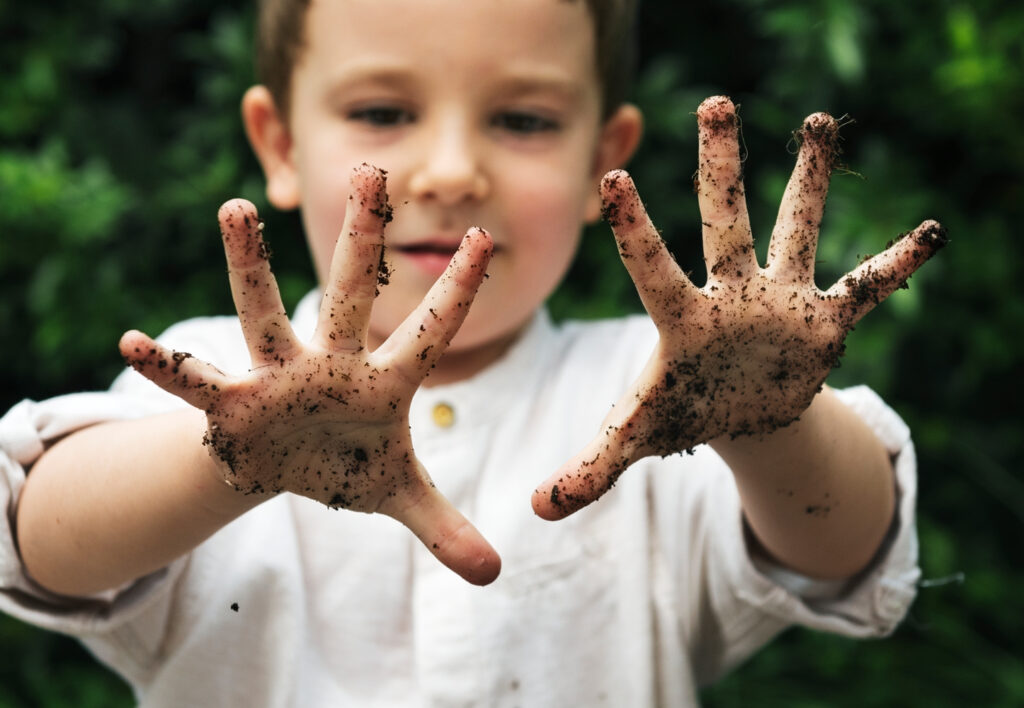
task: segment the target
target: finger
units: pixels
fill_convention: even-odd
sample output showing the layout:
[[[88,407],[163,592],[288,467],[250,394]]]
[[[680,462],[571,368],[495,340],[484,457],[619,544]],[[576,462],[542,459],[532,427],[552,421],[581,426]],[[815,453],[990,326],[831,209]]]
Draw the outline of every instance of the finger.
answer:
[[[229,377],[214,366],[187,353],[170,350],[139,331],[133,330],[122,335],[119,346],[122,355],[127,363],[144,376],[168,392],[181,398],[194,407],[208,411],[231,382]]]
[[[276,281],[270,267],[268,250],[262,236],[262,225],[254,205],[244,199],[234,199],[223,204],[218,214],[228,267],[229,278],[234,302],[254,367],[284,361],[298,345],[289,322]]]
[[[431,484],[424,484],[413,499],[404,504],[393,502],[380,510],[407,526],[437,559],[468,582],[477,585],[486,585],[496,580],[501,568],[501,560],[497,553],[474,526]]]
[[[823,214],[830,177],[838,151],[838,123],[827,113],[817,113],[808,117],[797,134],[800,144],[797,161],[783,196],[769,247],[767,270],[778,279],[811,283],[814,275],[814,266],[819,230]]]
[[[409,380],[420,382],[442,355],[467,316],[478,289],[486,276],[487,266],[493,253],[493,241],[487,232],[477,227],[468,231],[445,271],[430,289],[424,299],[375,353],[389,358]]]
[[[613,426],[609,426],[578,454],[561,467],[534,491],[531,501],[535,513],[543,519],[551,521],[562,519],[591,504],[610,490],[631,462],[632,453],[623,446],[619,435],[620,429]]]
[[[677,264],[657,230],[649,218],[631,178],[625,171],[615,170],[605,175],[601,183],[602,203],[602,214],[614,232],[620,256],[635,285],[645,307],[656,324],[680,319],[701,294]]]
[[[371,309],[378,290],[378,285],[388,277],[383,259],[384,227],[391,218],[391,208],[387,200],[385,172],[365,163],[352,170],[351,181],[352,191],[348,199],[343,226],[335,248],[314,339],[321,346],[333,349],[358,349],[364,345]]]
[[[738,138],[739,119],[732,101],[723,95],[704,100],[697,110],[699,134],[698,174],[695,183],[703,226],[703,244],[709,279],[724,280],[749,278],[757,269],[749,218],[746,205]]]
[[[825,293],[825,297],[833,302],[837,315],[846,327],[850,327],[898,288],[905,287],[908,278],[927,260],[948,243],[947,231],[937,221],[925,221],[914,230],[902,236],[881,253],[868,259],[844,277]]]
[[[651,448],[649,431],[653,422],[645,412],[651,407],[645,403],[650,399],[651,385],[646,383],[656,376],[660,354],[656,349],[637,379],[615,404],[602,423],[600,432],[575,456],[563,465],[537,488],[532,496],[532,505],[536,514],[546,520],[557,520],[570,515],[595,501],[612,488],[620,476],[631,463],[657,451]]]
[[[594,502],[611,489],[626,469],[636,461],[651,455],[664,456],[692,449],[696,445],[725,431],[709,425],[708,382],[698,374],[692,361],[674,360],[666,369],[665,356],[660,342],[641,373],[615,404],[603,422],[599,434],[578,454],[566,463],[535,490],[531,501],[536,514],[547,520],[561,519]]]

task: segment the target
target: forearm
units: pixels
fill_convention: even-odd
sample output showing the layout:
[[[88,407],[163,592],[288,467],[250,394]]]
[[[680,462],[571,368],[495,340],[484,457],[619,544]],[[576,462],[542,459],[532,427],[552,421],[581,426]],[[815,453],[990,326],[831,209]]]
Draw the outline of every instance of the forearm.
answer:
[[[795,423],[767,435],[714,440],[711,445],[731,467],[739,490],[746,519],[760,544],[774,559],[802,574],[820,578],[842,578],[854,575],[868,564],[882,543],[891,523],[895,506],[895,486],[889,454],[870,428],[828,389],[817,395],[808,410]]]
[[[258,503],[259,498],[242,495],[221,481],[214,462],[202,442],[206,419],[200,411],[193,408],[140,420],[115,422],[89,427],[60,441],[41,456],[29,473],[17,510],[17,537],[22,558],[29,574],[44,587],[63,594],[83,595],[114,587],[162,567],[199,544],[220,528]]]

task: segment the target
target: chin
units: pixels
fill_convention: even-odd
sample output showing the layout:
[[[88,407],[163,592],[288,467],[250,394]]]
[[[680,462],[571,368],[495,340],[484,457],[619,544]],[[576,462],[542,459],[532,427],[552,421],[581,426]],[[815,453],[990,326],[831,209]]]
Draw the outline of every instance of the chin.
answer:
[[[491,345],[512,338],[522,328],[507,329],[497,329],[493,327],[473,327],[467,322],[458,332],[449,345],[446,352],[456,354],[464,353]]]

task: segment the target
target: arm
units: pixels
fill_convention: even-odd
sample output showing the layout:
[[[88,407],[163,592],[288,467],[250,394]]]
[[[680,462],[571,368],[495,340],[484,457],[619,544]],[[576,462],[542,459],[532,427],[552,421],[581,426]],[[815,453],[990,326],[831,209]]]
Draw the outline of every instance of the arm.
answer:
[[[857,321],[898,287],[946,242],[944,229],[935,222],[925,222],[822,292],[813,284],[817,237],[838,139],[837,123],[827,114],[815,114],[804,121],[797,164],[784,195],[764,268],[757,264],[745,202],[735,109],[730,100],[715,96],[698,108],[700,162],[696,184],[702,217],[707,283],[698,289],[674,261],[646,213],[631,181],[624,172],[608,173],[602,184],[605,212],[617,238],[620,253],[661,338],[643,372],[612,409],[596,439],[537,489],[533,501],[536,512],[549,520],[564,517],[604,494],[631,463],[649,455],[670,455],[710,441],[733,468],[750,525],[766,551],[805,574],[836,578],[855,572],[871,558],[888,529],[893,507],[892,473],[882,446],[862,423],[821,387],[842,353],[844,339]]]
[[[282,492],[298,493],[335,508],[388,514],[407,526],[439,560],[471,582],[485,584],[497,577],[501,560],[476,529],[437,491],[412,449],[407,413],[414,392],[457,331],[482,280],[492,250],[488,234],[473,229],[424,300],[380,347],[371,353],[366,346],[368,318],[376,294],[387,209],[384,175],[365,165],[354,170],[349,201],[313,339],[301,343],[291,329],[270,269],[256,211],[248,202],[232,201],[221,208],[220,219],[232,292],[253,365],[247,376],[231,377],[186,353],[169,350],[140,332],[127,332],[119,343],[123,356],[145,377],[194,406],[193,410],[146,420],[105,425],[73,434],[44,454],[30,474],[18,510],[17,527],[22,557],[30,574],[48,589],[67,594],[85,594],[118,586],[181,555],[246,510]]]
[[[199,544],[227,523],[262,501],[259,497],[241,495],[224,483],[218,466],[202,443],[207,421],[201,411],[191,408],[155,417],[96,425],[68,436],[49,449],[32,467],[18,503],[17,534],[22,559],[29,575],[46,588],[69,595],[88,594],[104,590],[159,569]]]
[[[739,491],[745,517],[762,549],[778,562],[810,577],[833,579],[851,577],[861,570],[873,557],[889,529],[895,509],[895,484],[888,452],[866,424],[825,387],[800,418],[791,425],[761,436],[721,437],[709,443],[731,468]]]

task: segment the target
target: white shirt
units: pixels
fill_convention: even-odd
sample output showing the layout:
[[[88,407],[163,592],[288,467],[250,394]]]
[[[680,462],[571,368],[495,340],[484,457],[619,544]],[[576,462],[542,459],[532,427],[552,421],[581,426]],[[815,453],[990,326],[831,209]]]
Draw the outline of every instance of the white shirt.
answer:
[[[747,549],[738,497],[729,469],[708,446],[693,453],[635,463],[603,499],[558,523],[543,522],[532,513],[529,497],[536,486],[592,437],[610,406],[641,369],[657,337],[646,317],[554,326],[543,310],[503,359],[468,381],[418,391],[410,416],[415,449],[441,491],[479,528],[502,556],[502,575],[489,587],[473,587],[439,564],[409,531],[388,517],[333,510],[293,494],[280,495],[242,516],[172,566],[120,589],[85,600],[50,595],[23,573],[9,528],[25,472],[47,441],[98,421],[147,415],[184,404],[130,370],[116,380],[110,392],[64,396],[39,403],[23,400],[0,421],[0,494],[9,522],[0,532],[0,610],[43,627],[78,636],[98,657],[131,682],[143,706],[633,706],[694,704],[696,687],[725,673],[792,622],[860,638],[892,632],[914,597],[919,571],[914,527],[915,461],[907,427],[866,387],[838,392],[844,401],[866,420],[894,456],[899,496],[898,515],[886,547],[869,571],[845,587],[810,581],[752,558]],[[203,318],[175,325],[160,340],[239,374],[249,368],[248,354],[236,318]],[[301,302],[293,324],[301,337],[311,336],[319,298],[313,294]],[[455,414],[450,428],[437,425],[433,411],[443,404]]]

